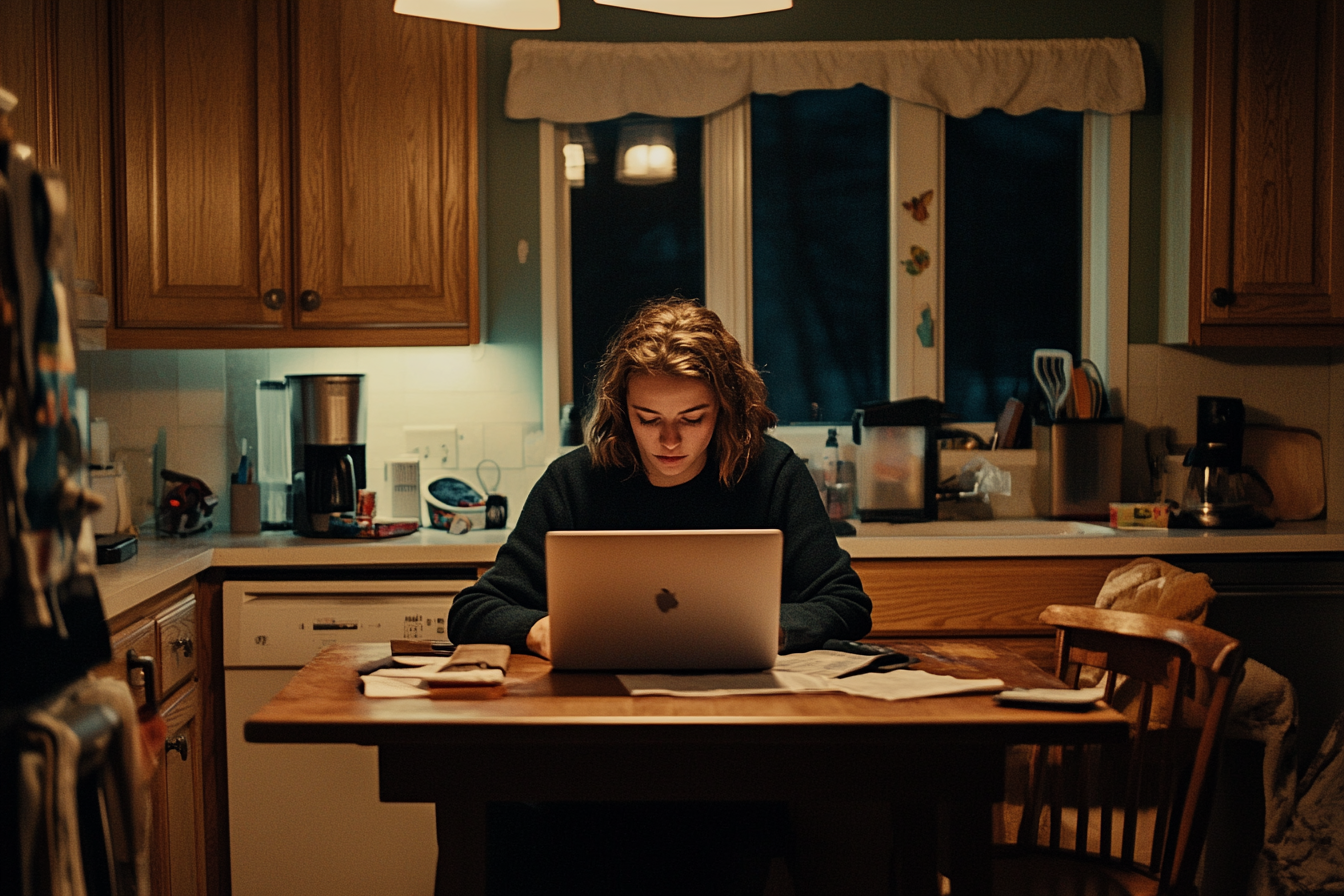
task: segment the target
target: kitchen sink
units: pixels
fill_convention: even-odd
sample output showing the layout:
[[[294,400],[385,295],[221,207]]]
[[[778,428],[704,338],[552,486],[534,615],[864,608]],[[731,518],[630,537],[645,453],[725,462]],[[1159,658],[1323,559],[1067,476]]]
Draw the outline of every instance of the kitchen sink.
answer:
[[[942,520],[926,522],[898,523],[852,521],[858,537],[897,537],[968,538],[1088,536],[1113,535],[1116,531],[1107,526],[1075,521],[1040,519],[1006,519],[1002,520]]]

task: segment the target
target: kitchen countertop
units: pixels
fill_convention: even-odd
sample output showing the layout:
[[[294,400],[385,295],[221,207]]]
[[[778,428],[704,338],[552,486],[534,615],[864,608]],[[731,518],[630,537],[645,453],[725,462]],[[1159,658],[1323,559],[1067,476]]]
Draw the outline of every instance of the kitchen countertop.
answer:
[[[989,520],[899,524],[856,523],[857,536],[840,538],[840,545],[855,559],[1051,557],[1344,552],[1344,521],[1282,522],[1268,530],[1188,530],[1166,529],[1114,530],[1101,525],[1045,520]],[[110,618],[211,567],[304,567],[489,565],[511,530],[477,530],[461,535],[425,528],[409,535],[380,540],[303,538],[284,531],[244,537],[217,531],[185,538],[142,538],[136,556],[123,563],[99,566],[97,574],[106,616]]]

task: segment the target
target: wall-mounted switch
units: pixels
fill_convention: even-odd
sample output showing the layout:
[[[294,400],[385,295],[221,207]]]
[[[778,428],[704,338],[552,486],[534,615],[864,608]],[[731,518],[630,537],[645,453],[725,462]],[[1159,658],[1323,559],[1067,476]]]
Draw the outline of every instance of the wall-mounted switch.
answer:
[[[456,469],[458,465],[458,438],[456,426],[434,426],[414,425],[403,427],[406,451],[420,457],[422,467],[428,469]]]

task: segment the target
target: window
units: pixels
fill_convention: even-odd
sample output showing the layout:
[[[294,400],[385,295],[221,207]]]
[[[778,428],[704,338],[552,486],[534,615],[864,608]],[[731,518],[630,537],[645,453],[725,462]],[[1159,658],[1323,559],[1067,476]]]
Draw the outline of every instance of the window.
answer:
[[[674,124],[677,175],[674,181],[649,185],[632,185],[618,182],[615,175],[620,119],[587,125],[593,161],[588,164],[583,186],[570,192],[572,359],[573,403],[586,407],[599,357],[618,326],[638,304],[649,298],[676,295],[698,298],[704,296],[704,219],[700,148],[701,124],[700,119],[675,119]]]
[[[1044,111],[1015,119],[994,110],[962,121],[861,87],[847,91],[801,91],[786,97],[757,96],[703,120],[703,294],[688,273],[666,281],[652,278],[633,300],[673,292],[703,296],[739,337],[766,374],[775,409],[784,422],[848,419],[850,409],[865,400],[932,394],[965,420],[992,420],[1006,397],[1029,389],[1030,348],[1048,345],[1093,358],[1113,384],[1123,383],[1127,336],[1128,116]],[[596,175],[572,195],[564,186],[562,154],[565,130],[542,122],[542,138],[556,163],[544,188],[543,218],[553,220],[554,281],[543,286],[556,303],[547,320],[562,355],[571,348],[565,255],[575,263],[574,289],[591,260],[576,229],[571,251],[569,222],[587,206]],[[983,143],[1006,133],[1025,151],[987,181]],[[658,200],[648,187],[624,188],[659,217],[687,213],[690,204]],[[558,358],[560,402],[574,400],[584,361]],[[995,178],[1026,190],[990,204],[981,194]],[[1045,244],[1050,251],[1024,264],[1022,245]],[[831,169],[807,185],[795,174],[825,165]],[[923,216],[905,207],[931,192]],[[693,232],[693,225],[663,223],[680,235]],[[838,224],[872,221],[845,235]],[[794,227],[781,226],[785,211],[793,212]],[[985,241],[997,241],[992,262]],[[989,310],[1008,324],[989,323]],[[576,295],[575,325],[583,320]]]

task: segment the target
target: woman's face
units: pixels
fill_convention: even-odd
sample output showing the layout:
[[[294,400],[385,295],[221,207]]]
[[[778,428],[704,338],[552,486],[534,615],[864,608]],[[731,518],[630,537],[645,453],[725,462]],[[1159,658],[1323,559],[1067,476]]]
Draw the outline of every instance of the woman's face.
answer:
[[[653,485],[663,487],[679,485],[692,479],[703,469],[708,459],[708,449],[714,433],[717,416],[717,405],[714,393],[703,381],[695,378],[663,375],[636,374],[630,377],[627,386],[627,410],[629,421],[648,479]]]

